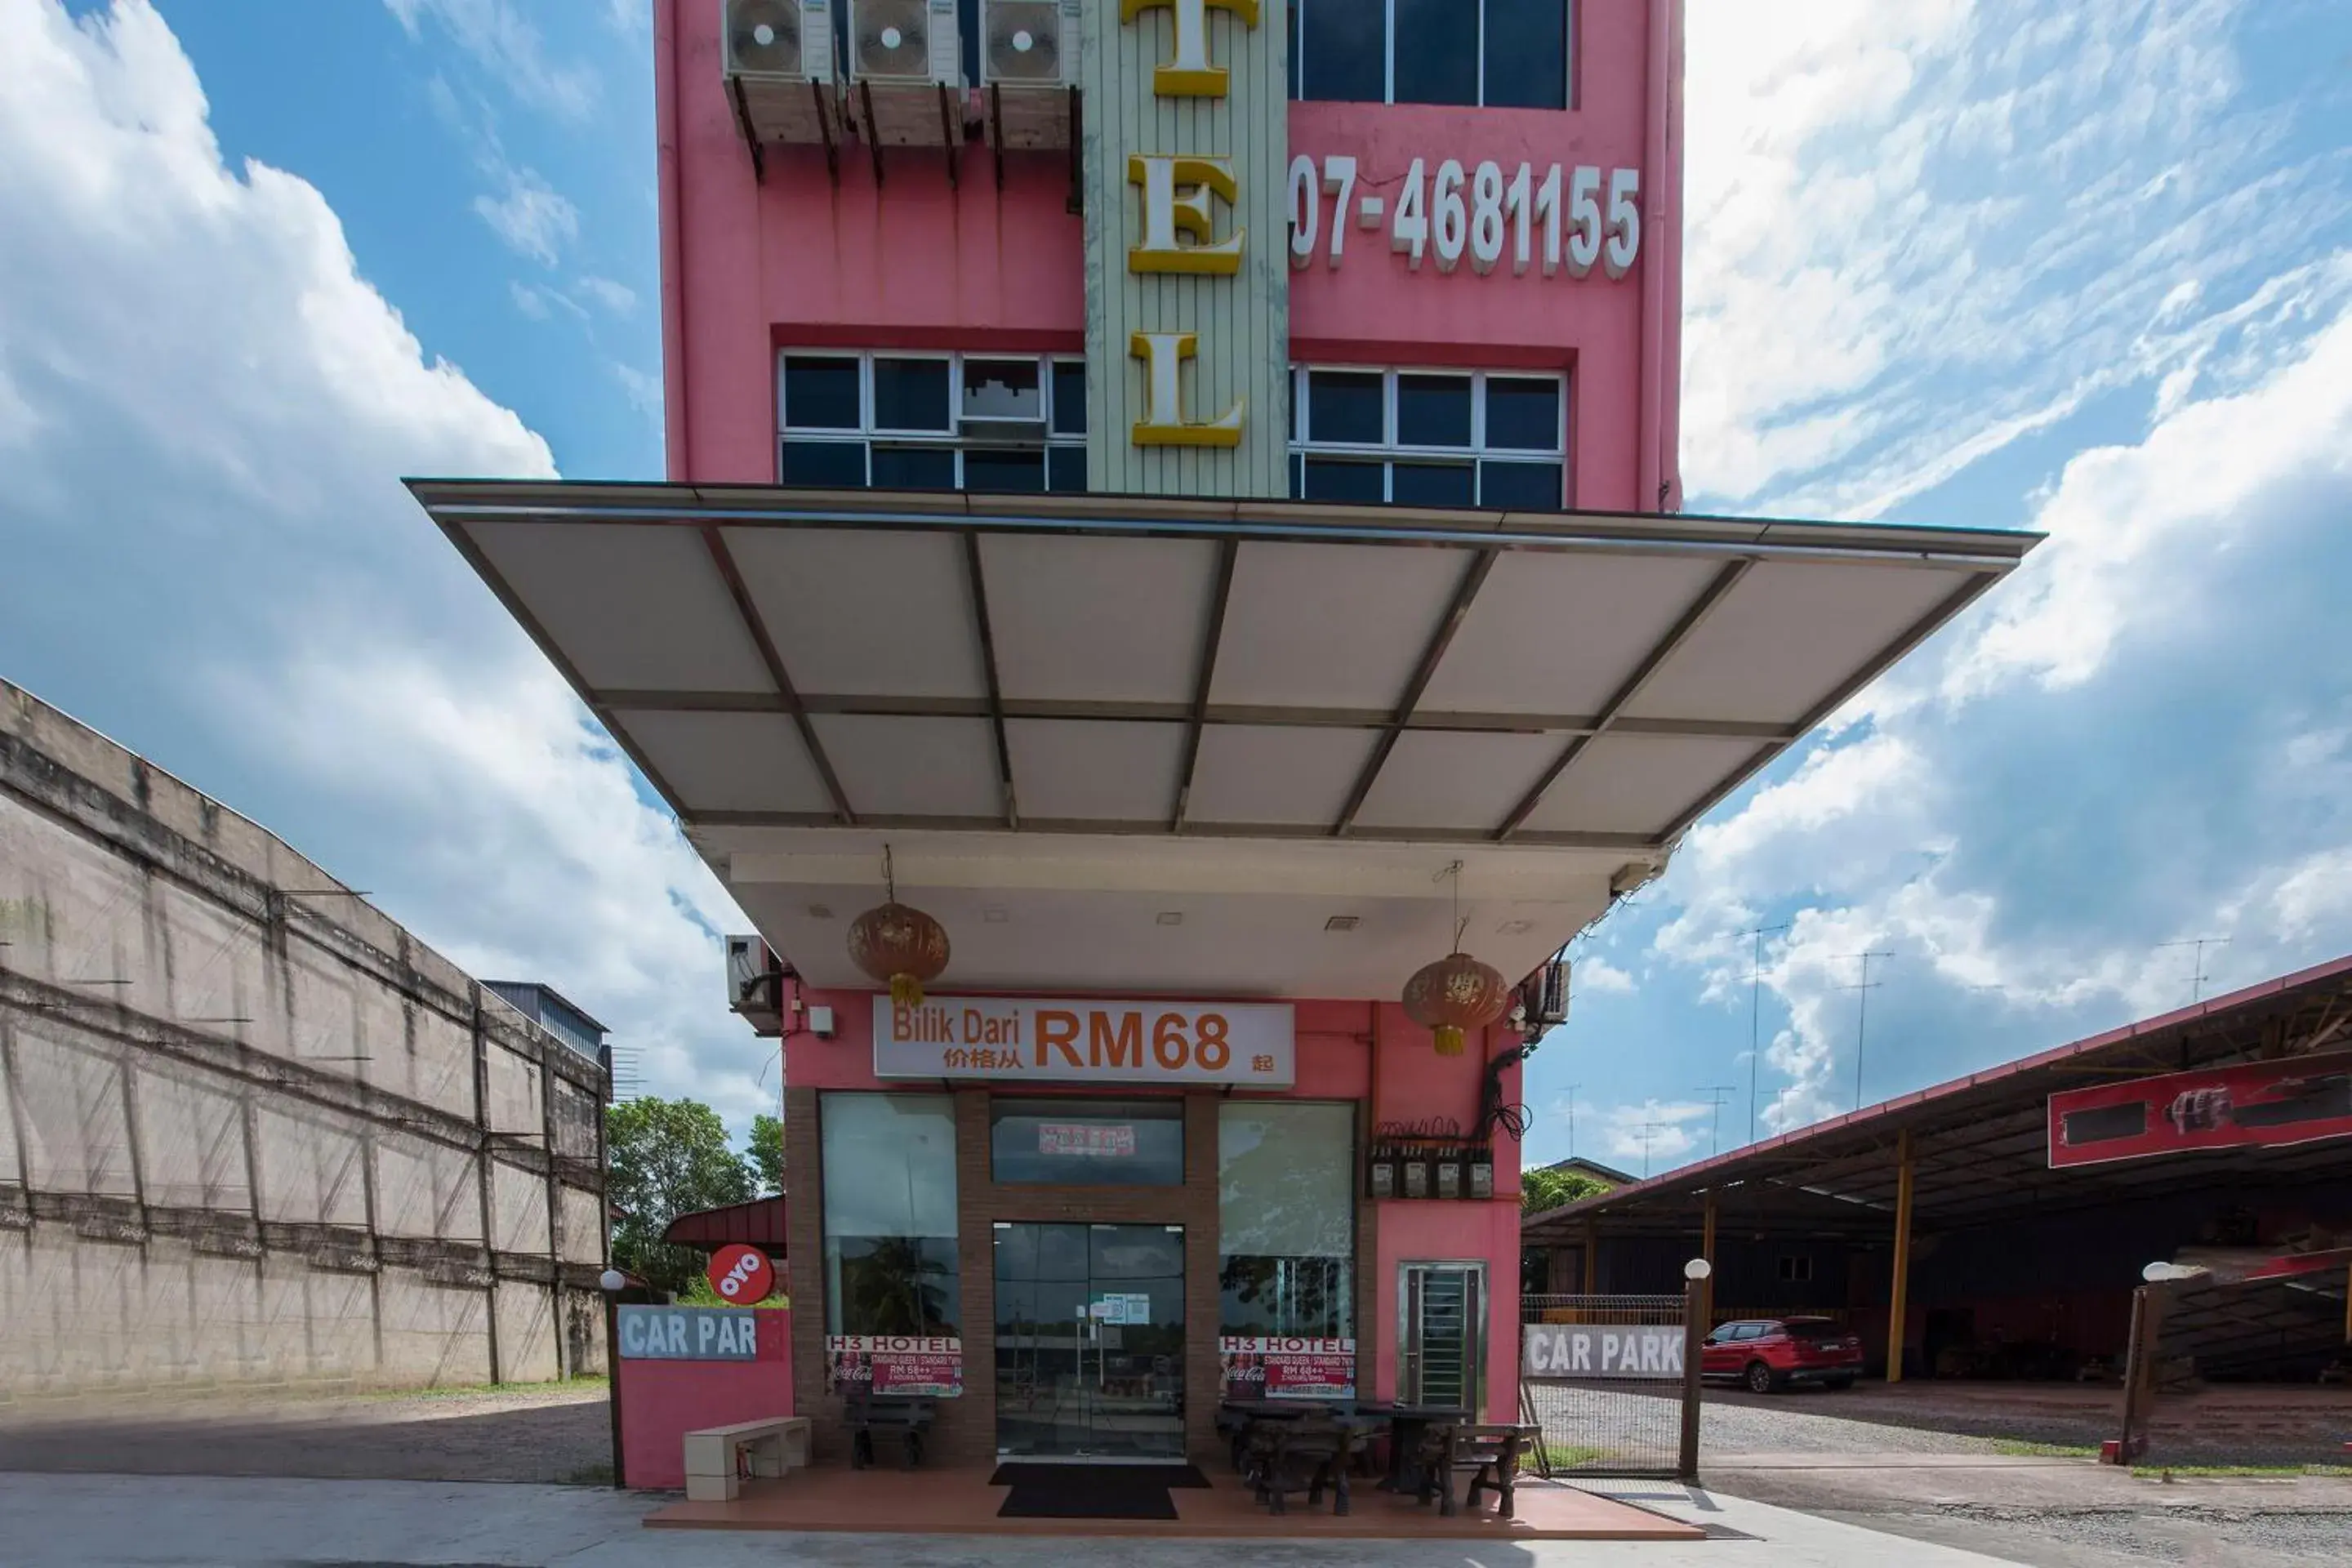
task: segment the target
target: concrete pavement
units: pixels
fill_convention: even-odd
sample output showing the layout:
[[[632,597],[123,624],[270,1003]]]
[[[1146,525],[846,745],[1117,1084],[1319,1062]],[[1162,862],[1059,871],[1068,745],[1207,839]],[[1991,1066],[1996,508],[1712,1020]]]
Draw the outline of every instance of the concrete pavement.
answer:
[[[661,1500],[591,1489],[496,1484],[0,1473],[0,1563],[6,1568],[1102,1568],[1103,1541],[646,1531],[638,1521]],[[1662,1482],[1612,1486],[1612,1494],[1709,1527],[1713,1539],[1693,1543],[1559,1542],[1493,1547],[1483,1543],[1264,1542],[1248,1554],[1266,1568],[1875,1568],[1897,1559],[1908,1568],[1990,1568],[2003,1560]],[[1222,1568],[1234,1554],[1233,1542],[1143,1542],[1129,1539],[1110,1543],[1120,1560],[1158,1568]]]

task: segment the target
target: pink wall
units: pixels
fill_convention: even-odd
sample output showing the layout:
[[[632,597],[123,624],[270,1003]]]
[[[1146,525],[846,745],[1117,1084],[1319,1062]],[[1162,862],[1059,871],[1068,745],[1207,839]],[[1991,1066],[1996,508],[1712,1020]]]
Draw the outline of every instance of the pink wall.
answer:
[[[1083,219],[1067,212],[1068,161],[1062,153],[1008,154],[1001,190],[985,147],[968,147],[954,187],[939,149],[888,150],[879,186],[864,143],[843,144],[837,186],[817,149],[769,150],[765,184],[757,183],[722,85],[716,7],[656,0],[656,98],[660,153],[669,477],[695,482],[772,482],[774,477],[774,349],[783,344],[1079,351],[1085,340]],[[1654,71],[1649,5],[1618,3],[1579,7],[1578,109],[1564,112],[1315,103],[1290,106],[1292,155],[1357,157],[1360,194],[1379,188],[1394,212],[1395,183],[1418,155],[1433,178],[1442,159],[1532,165],[1538,180],[1554,163],[1643,170],[1642,258],[1626,279],[1512,276],[1508,260],[1489,275],[1409,268],[1380,230],[1348,226],[1343,264],[1328,267],[1329,197],[1315,261],[1291,274],[1293,358],[1328,362],[1572,370],[1569,501],[1585,508],[1632,508],[1659,460],[1642,462],[1644,430],[1667,453],[1678,421],[1679,174],[1676,71]],[[1652,0],[1677,17],[1680,0]]]
[[[794,1413],[788,1310],[756,1309],[758,1359],[751,1362],[698,1362],[621,1358],[619,1371],[624,1476],[630,1489],[678,1489],[684,1487],[682,1439],[686,1432]]]

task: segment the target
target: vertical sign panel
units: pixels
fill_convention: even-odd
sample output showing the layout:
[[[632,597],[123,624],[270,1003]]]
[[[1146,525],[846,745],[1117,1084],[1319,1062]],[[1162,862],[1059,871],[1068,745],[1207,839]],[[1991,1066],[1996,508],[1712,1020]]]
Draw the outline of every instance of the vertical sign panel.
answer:
[[[1086,7],[1082,61],[1089,391],[1088,486],[1097,491],[1210,496],[1286,495],[1288,310],[1286,50],[1282,0],[1101,0]]]

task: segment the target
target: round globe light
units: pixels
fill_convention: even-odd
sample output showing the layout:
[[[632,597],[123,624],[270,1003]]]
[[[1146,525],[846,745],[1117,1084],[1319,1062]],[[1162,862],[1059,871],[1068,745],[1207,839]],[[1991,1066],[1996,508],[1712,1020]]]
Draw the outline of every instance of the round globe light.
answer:
[[[601,1289],[608,1293],[616,1293],[623,1289],[626,1283],[625,1276],[617,1269],[608,1268],[601,1272],[598,1281]]]
[[[1702,1281],[1710,1278],[1713,1271],[1711,1264],[1705,1258],[1694,1258],[1685,1264],[1683,1271],[1686,1279],[1693,1281]]]

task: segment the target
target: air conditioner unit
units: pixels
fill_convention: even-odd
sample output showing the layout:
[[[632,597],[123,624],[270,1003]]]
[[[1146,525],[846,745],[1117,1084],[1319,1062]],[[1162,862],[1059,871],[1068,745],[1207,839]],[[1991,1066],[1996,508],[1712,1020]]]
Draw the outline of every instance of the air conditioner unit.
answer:
[[[848,6],[847,76],[856,85],[856,105],[866,136],[884,145],[940,145],[961,139],[965,106],[957,0],[845,0]]]
[[[835,91],[834,0],[721,0],[723,69],[744,121],[743,130],[755,142],[829,142],[839,133],[839,108]]]
[[[1570,964],[1566,958],[1554,958],[1537,969],[1523,984],[1521,993],[1527,1014],[1527,1026],[1531,1034],[1564,1024],[1569,1016],[1570,988]]]
[[[731,935],[726,938],[729,1008],[745,1019],[760,1037],[779,1037],[782,1031],[782,994],[783,965],[761,937],[754,935]]]
[[[1080,0],[980,0],[983,4],[981,66],[991,138],[1001,147],[1014,149],[1067,147],[1071,136],[1071,92],[1078,84],[1077,69],[1082,25]]]

